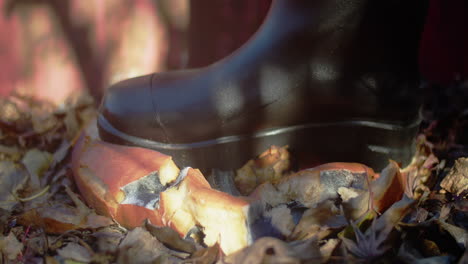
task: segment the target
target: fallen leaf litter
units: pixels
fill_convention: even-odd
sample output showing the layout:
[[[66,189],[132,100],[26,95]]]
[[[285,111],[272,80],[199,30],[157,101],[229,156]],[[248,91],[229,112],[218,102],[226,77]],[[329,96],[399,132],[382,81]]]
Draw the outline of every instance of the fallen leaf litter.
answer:
[[[72,180],[70,166],[70,151],[80,129],[94,116],[95,110],[89,97],[76,98],[64,107],[58,109],[30,98],[16,96],[1,101],[0,112],[0,252],[2,263],[35,262],[59,263],[64,261],[84,263],[174,263],[178,262],[195,263],[331,263],[355,261],[397,260],[404,263],[422,262],[449,263],[466,261],[468,204],[466,200],[468,163],[466,158],[460,157],[451,168],[446,166],[446,157],[440,163],[435,152],[440,152],[441,144],[431,144],[422,134],[418,139],[418,151],[411,165],[402,169],[394,162],[374,180],[364,175],[341,171],[334,172],[348,179],[343,184],[331,187],[326,175],[310,178],[317,189],[331,188],[317,196],[305,190],[292,196],[271,195],[271,192],[295,187],[286,186],[283,179],[291,174],[287,148],[273,147],[233,174],[230,182],[219,184],[231,189],[234,182],[244,196],[260,186],[257,194],[269,208],[264,213],[279,230],[279,238],[265,237],[258,239],[251,245],[225,257],[217,244],[208,247],[195,237],[181,238],[171,228],[154,226],[149,222],[132,230],[126,230],[110,218],[98,215],[82,202]],[[434,138],[434,130],[424,131],[429,138]]]

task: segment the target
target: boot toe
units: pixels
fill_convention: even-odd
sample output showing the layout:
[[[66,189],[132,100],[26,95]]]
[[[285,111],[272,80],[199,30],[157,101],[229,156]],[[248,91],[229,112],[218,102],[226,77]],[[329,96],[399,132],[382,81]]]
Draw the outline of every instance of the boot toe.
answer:
[[[151,95],[151,81],[153,74],[125,80],[117,83],[108,88],[106,95],[101,104],[99,111],[99,116],[98,121],[101,138],[106,139],[108,133],[102,133],[104,129],[108,132],[116,131],[131,136],[147,138],[155,135],[147,135],[149,130],[148,126],[154,126],[154,110]]]

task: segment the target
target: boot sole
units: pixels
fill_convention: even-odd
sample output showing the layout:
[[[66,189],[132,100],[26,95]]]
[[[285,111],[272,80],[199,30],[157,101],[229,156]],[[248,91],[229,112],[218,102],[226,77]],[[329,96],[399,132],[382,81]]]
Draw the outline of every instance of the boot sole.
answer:
[[[125,134],[114,127],[101,115],[98,118],[99,135],[102,139],[112,143],[136,146],[152,149],[173,157],[176,164],[181,167],[189,166],[201,169],[213,169],[230,170],[240,168],[245,162],[263,152],[272,145],[281,146],[288,146],[290,151],[297,160],[300,168],[312,167],[318,164],[329,162],[359,162],[379,170],[387,165],[390,158],[405,166],[410,162],[415,150],[415,139],[420,123],[419,119],[406,126],[363,120],[300,125],[261,131],[251,135],[228,136],[206,141],[182,144],[162,143]]]

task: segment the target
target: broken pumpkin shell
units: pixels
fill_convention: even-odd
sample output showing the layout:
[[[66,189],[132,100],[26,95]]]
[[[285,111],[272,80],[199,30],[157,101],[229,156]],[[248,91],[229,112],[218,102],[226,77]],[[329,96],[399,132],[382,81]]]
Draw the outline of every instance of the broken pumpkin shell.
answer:
[[[99,213],[111,217],[126,228],[134,228],[142,225],[147,218],[155,225],[171,227],[184,237],[195,227],[200,227],[205,235],[204,242],[208,247],[218,243],[225,254],[239,250],[248,245],[254,240],[250,232],[251,223],[257,218],[261,211],[257,204],[248,198],[239,198],[213,189],[198,169],[186,168],[180,171],[169,156],[147,149],[110,144],[94,138],[85,132],[78,141],[73,152],[72,163],[75,181],[85,201]],[[145,190],[149,196],[156,198],[152,205],[148,205],[145,197],[141,197],[141,189],[150,183],[154,185],[152,190]],[[159,178],[147,178],[156,176]],[[130,187],[132,185],[144,185]]]
[[[336,162],[321,165],[313,168],[300,171],[282,179],[276,185],[272,186],[271,183],[266,183],[258,187],[250,196],[274,207],[280,204],[292,201],[296,201],[309,208],[319,203],[329,199],[335,199],[339,197],[338,189],[343,187],[346,188],[367,189],[367,182],[379,176],[372,169],[362,164],[356,163],[346,163]]]
[[[142,178],[157,170],[161,184],[167,184],[176,179],[179,173],[179,170],[172,160],[171,157],[152,150],[134,147],[120,146],[93,139],[88,133],[84,133],[77,142],[74,149],[72,157],[72,167],[75,181],[80,192],[87,203],[99,213],[111,217],[126,227],[133,227],[140,226],[144,219],[148,218],[155,224],[161,223],[161,216],[155,215],[156,211],[141,207],[134,207],[136,205],[120,204],[125,198],[125,194],[122,188],[126,185]]]
[[[310,208],[323,201],[340,198],[339,188],[361,189],[366,192],[370,180],[379,177],[371,168],[355,163],[329,163],[308,170],[304,170],[282,179],[274,185],[268,182],[260,186],[248,197],[235,197],[223,192],[213,189],[199,170],[188,168],[179,170],[170,157],[154,150],[110,144],[102,141],[89,132],[85,132],[78,141],[74,150],[72,164],[76,183],[85,200],[101,214],[110,216],[123,226],[129,228],[140,227],[147,218],[156,226],[169,226],[178,232],[181,237],[187,236],[196,227],[204,232],[203,242],[210,247],[218,243],[225,254],[230,254],[247,246],[261,236],[269,236],[272,230],[282,230],[280,226],[275,226],[275,219],[265,211],[266,207],[274,208],[293,201]],[[398,168],[393,168],[392,172],[398,171]],[[377,190],[383,194],[386,190]],[[291,228],[283,229],[289,232]]]
[[[258,207],[256,202],[240,197],[235,197],[220,191],[212,189],[200,171],[190,168],[185,168],[187,174],[181,182],[177,185],[172,187],[161,193],[160,198],[160,211],[162,214],[163,224],[171,227],[181,234],[188,234],[193,227],[197,226],[201,227],[205,236],[204,243],[210,247],[218,242],[223,252],[227,254],[234,252],[243,248],[248,245],[255,239],[250,229],[254,221],[259,217],[262,210]]]

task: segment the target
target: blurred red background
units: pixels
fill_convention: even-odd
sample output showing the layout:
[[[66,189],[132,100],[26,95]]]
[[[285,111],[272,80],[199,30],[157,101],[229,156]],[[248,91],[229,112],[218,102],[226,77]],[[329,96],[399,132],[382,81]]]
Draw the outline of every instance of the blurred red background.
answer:
[[[72,0],[44,0],[40,1],[20,0],[0,0],[3,13],[0,17],[0,96],[6,96],[13,92],[30,95],[59,104],[71,94],[88,89],[93,96],[99,100],[105,88],[116,81],[149,73],[207,65],[229,54],[247,40],[257,29],[262,22],[270,4],[270,0],[253,1],[219,0],[205,1],[195,5],[187,0],[96,0],[92,1]]]
[[[71,94],[87,90],[99,101],[106,87],[119,80],[149,73],[185,68],[205,66],[229,54],[248,40],[261,24],[268,10],[271,0],[207,0],[203,1],[175,0],[96,0],[92,1],[74,0],[0,0],[1,13],[0,20],[0,96],[7,96],[12,93],[27,94],[59,104]],[[466,78],[468,74],[468,15],[468,2],[463,0],[432,0],[420,50],[420,68],[425,78],[433,82],[446,83]]]

